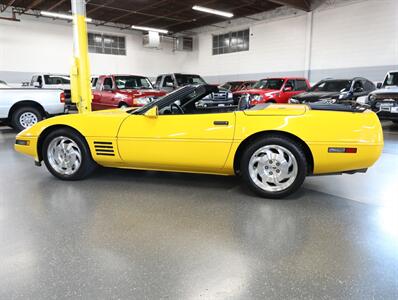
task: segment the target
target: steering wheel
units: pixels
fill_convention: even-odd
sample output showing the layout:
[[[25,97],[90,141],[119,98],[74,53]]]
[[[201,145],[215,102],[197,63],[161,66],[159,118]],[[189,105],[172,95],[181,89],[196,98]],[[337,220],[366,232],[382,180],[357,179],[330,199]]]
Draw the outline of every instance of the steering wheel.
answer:
[[[171,111],[173,111],[173,107],[177,108],[178,111],[182,114],[184,114],[184,111],[181,106],[175,103],[172,103],[170,106]]]

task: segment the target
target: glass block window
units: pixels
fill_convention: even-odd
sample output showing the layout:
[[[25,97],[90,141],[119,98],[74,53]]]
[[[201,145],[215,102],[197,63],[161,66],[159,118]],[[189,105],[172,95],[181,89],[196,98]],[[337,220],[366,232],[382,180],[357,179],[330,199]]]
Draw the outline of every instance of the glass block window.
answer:
[[[246,28],[246,30],[231,32],[223,34],[217,35],[213,35],[213,45],[212,49],[213,55],[216,55],[236,52],[249,50],[250,30]]]
[[[90,53],[97,53],[115,55],[126,55],[126,48],[125,37],[106,34],[96,33],[92,33],[88,32],[88,44]]]

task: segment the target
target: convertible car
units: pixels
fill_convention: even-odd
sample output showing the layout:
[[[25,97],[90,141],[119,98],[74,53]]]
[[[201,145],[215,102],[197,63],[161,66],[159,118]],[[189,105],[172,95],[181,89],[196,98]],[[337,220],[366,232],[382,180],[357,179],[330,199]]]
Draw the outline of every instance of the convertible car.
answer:
[[[383,137],[380,123],[376,114],[369,110],[341,105],[291,105],[263,104],[248,108],[248,101],[242,98],[238,108],[227,107],[204,108],[197,105],[198,101],[215,91],[216,87],[207,85],[190,85],[179,89],[138,109],[119,109],[72,115],[65,115],[45,120],[21,132],[16,138],[15,147],[17,151],[33,157],[38,165],[43,161],[53,175],[64,180],[76,180],[85,178],[94,171],[96,166],[166,171],[202,173],[224,175],[238,175],[255,193],[268,198],[279,198],[287,196],[299,188],[307,175],[334,174],[363,172],[375,163],[381,154],[383,146]]]

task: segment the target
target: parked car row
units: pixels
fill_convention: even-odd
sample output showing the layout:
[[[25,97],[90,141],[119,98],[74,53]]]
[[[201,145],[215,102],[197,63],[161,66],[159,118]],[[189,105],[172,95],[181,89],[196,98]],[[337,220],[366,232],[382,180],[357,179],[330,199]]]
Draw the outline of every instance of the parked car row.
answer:
[[[376,112],[380,118],[398,122],[398,71],[390,71],[386,76],[384,82],[376,87],[374,83],[365,78],[357,77],[350,79],[336,79],[328,78],[320,81],[312,87],[306,78],[298,77],[284,77],[268,78],[255,81],[230,81],[218,86],[214,91],[196,103],[198,107],[206,108],[228,106],[237,106],[243,97],[247,100],[248,107],[266,103],[286,103],[295,104],[321,102],[332,104],[351,104],[356,101],[362,105],[366,105]],[[0,81],[0,120],[20,130],[28,127],[46,117],[51,115],[64,113],[65,103],[67,108],[71,107],[70,96],[70,80],[68,75],[56,74],[35,74],[25,88],[11,88],[4,81]],[[116,74],[92,76],[92,110],[98,110],[122,107],[141,107],[177,89],[187,85],[206,84],[205,80],[200,76],[195,74],[168,73],[158,76],[154,85],[147,77],[134,75],[120,75]]]

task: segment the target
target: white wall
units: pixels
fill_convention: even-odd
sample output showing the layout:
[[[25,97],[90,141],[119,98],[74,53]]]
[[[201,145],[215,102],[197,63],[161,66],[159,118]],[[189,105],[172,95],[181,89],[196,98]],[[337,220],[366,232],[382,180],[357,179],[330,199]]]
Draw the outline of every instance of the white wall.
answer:
[[[46,21],[24,17],[20,22],[0,21],[0,77],[10,82],[19,82],[29,80],[32,73],[40,72],[51,73],[68,73],[71,65],[72,49],[72,29],[71,24],[63,21]],[[162,72],[175,72],[182,71],[182,63],[187,54],[172,51],[172,42],[162,43],[163,49],[150,49],[142,47],[142,34],[138,32],[114,30],[114,31],[104,28],[89,27],[90,32],[108,32],[126,37],[126,56],[95,54],[90,53],[90,58],[92,74],[117,73],[124,73],[146,75],[152,78]]]
[[[259,21],[250,21],[244,18],[218,24],[226,28],[205,27],[196,30],[195,52],[172,52],[172,44],[163,44],[163,50],[145,49],[142,45],[142,34],[129,31],[112,30],[93,27],[90,31],[110,32],[126,36],[127,56],[121,56],[90,54],[92,70],[92,74],[111,73],[134,73],[153,77],[160,73],[171,72],[188,72],[201,74],[210,82],[221,82],[234,79],[256,79],[268,76],[291,75],[303,76],[309,74],[312,83],[324,77],[342,77],[363,76],[375,81],[382,80],[385,73],[391,69],[398,69],[398,0],[336,0],[327,2],[314,10],[312,16],[312,27],[308,21],[311,15],[298,10],[283,8],[256,15]],[[0,21],[0,78],[28,79],[32,72],[45,72],[64,73],[69,72],[72,42],[72,31],[70,23],[25,17],[19,22]],[[250,51],[212,56],[212,35],[250,27]],[[306,73],[307,64],[311,69]]]
[[[311,23],[307,21],[311,14],[292,10],[282,9],[278,12],[270,12],[262,16],[265,20],[243,25],[241,20],[237,26],[224,23],[218,24],[227,28],[220,30],[205,30],[201,29],[198,37],[199,43],[198,52],[184,68],[191,72],[198,71],[212,82],[220,82],[236,78],[256,78],[279,75],[308,75],[305,71],[306,56],[309,52],[310,80],[314,82],[325,77],[343,77],[364,76],[375,81],[383,79],[385,73],[392,68],[398,68],[398,0],[337,0],[327,2],[313,11],[312,35],[307,35],[311,28]],[[233,30],[245,29],[249,27],[252,34],[250,41],[250,51],[212,56],[211,39],[213,34],[219,34]],[[310,41],[305,40],[308,36],[312,36]]]

